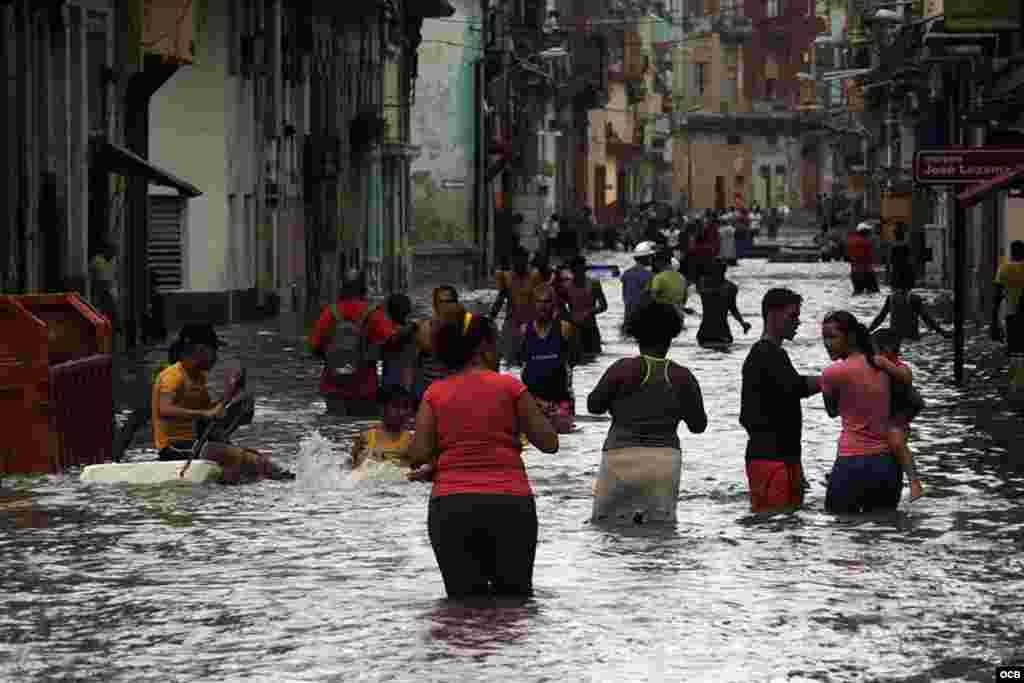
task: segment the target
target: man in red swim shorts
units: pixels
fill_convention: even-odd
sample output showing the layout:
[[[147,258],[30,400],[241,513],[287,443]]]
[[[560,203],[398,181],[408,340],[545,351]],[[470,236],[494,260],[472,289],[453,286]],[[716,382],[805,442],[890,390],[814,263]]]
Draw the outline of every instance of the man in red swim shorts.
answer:
[[[818,376],[803,376],[797,373],[783,347],[783,340],[792,340],[800,323],[801,296],[789,289],[776,288],[767,291],[762,301],[764,328],[761,339],[752,347],[743,365],[740,423],[748,432],[746,465],[753,512],[775,512],[795,509],[802,504],[804,490],[801,460],[802,414],[801,401],[820,391]]]

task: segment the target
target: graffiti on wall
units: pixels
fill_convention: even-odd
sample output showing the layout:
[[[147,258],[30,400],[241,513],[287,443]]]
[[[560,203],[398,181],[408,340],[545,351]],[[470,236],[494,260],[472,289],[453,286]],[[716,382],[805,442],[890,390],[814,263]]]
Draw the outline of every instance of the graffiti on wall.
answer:
[[[416,98],[412,113],[412,143],[422,148],[419,157],[412,162],[412,215],[410,238],[413,243],[434,242],[470,242],[473,235],[470,214],[472,206],[475,116],[474,65],[480,55],[479,4],[464,0],[455,0],[456,14],[447,19],[427,20],[423,27],[423,42],[419,49],[419,76],[416,86]]]

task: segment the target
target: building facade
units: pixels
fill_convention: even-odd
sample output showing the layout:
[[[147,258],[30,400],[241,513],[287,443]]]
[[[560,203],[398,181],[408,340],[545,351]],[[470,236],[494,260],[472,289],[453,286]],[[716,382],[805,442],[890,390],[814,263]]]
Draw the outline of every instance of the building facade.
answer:
[[[9,174],[0,195],[5,230],[0,241],[0,270],[4,291],[80,290],[90,295],[89,264],[105,242],[116,246],[120,328],[130,346],[137,338],[154,289],[168,296],[173,323],[194,316],[217,322],[257,313],[315,308],[336,294],[339,275],[345,268],[363,268],[375,293],[404,288],[408,281],[410,109],[423,19],[451,15],[449,3],[382,0],[352,5],[284,0],[210,3],[175,0],[88,0],[42,3],[16,0],[0,4],[0,55],[8,72],[5,88],[12,117],[6,117],[0,144],[19,172]]]

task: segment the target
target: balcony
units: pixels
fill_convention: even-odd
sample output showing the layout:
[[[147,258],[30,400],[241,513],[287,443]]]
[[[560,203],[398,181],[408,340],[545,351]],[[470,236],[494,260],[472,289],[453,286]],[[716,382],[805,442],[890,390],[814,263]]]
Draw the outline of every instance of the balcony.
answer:
[[[682,18],[682,26],[685,33],[695,33],[702,34],[711,32],[713,28],[712,18],[708,16],[691,16]]]
[[[712,30],[720,36],[723,42],[730,43],[744,43],[750,40],[754,34],[753,21],[748,17],[730,12],[724,12],[715,16],[712,21]]]
[[[644,145],[630,142],[625,142],[615,138],[609,138],[606,143],[606,153],[620,161],[630,162],[641,159],[645,153],[645,149]]]

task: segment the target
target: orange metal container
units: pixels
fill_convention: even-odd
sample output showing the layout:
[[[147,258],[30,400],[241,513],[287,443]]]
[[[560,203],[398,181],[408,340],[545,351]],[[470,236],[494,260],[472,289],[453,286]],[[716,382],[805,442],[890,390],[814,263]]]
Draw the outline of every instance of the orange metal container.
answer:
[[[49,363],[52,365],[100,353],[112,353],[112,326],[108,319],[81,298],[77,292],[58,294],[19,295],[14,298],[36,317],[47,324],[49,337]]]
[[[113,429],[113,411],[111,355],[112,331],[109,321],[74,293],[14,296],[0,296],[0,411],[12,428],[0,431],[0,474],[57,472],[66,466],[104,461],[110,457]],[[69,451],[64,445],[72,440],[76,447]]]
[[[53,471],[59,456],[59,441],[51,434],[49,414],[49,384],[48,329],[46,323],[33,315],[13,297],[0,297],[0,414],[4,415],[7,428],[0,431],[0,475],[6,474]]]

